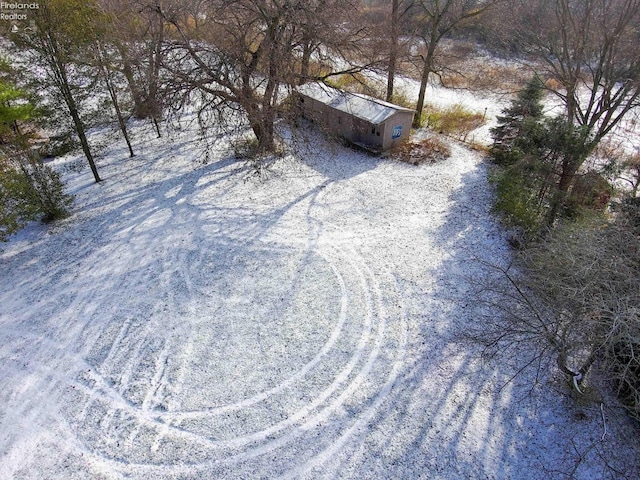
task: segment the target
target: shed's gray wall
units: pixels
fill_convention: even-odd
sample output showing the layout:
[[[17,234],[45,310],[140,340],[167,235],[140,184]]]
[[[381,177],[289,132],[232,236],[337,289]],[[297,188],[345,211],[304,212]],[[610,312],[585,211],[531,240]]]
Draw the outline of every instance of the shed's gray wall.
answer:
[[[351,141],[377,147],[382,148],[383,144],[383,136],[382,131],[379,126],[374,125],[371,123],[354,116],[353,121],[354,129]]]
[[[364,120],[333,108],[315,99],[299,94],[301,108],[303,116],[319,124],[329,132],[339,135],[352,142],[365,144],[386,150],[408,139],[413,119],[413,112],[397,112],[380,125],[374,125]],[[401,126],[401,137],[392,139],[394,128]]]
[[[382,149],[386,150],[395,146],[405,141],[409,138],[414,115],[413,112],[408,112],[398,111],[384,122],[381,126],[382,130],[381,134],[383,139],[382,145]],[[393,138],[394,129],[401,126],[401,133],[399,138]]]

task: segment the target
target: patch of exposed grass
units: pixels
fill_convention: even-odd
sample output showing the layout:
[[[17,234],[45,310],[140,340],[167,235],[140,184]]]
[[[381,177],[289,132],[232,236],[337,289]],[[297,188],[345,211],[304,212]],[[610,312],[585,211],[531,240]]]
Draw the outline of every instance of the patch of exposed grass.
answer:
[[[359,73],[353,74],[345,74],[334,77],[327,81],[330,86],[354,93],[358,93],[370,96],[375,98],[382,99],[386,99],[386,83],[370,79]],[[395,88],[391,103],[410,109],[415,109],[415,102],[410,99],[405,90]]]
[[[465,88],[475,90],[493,90],[508,91],[522,84],[525,79],[525,72],[520,68],[514,65],[505,65],[485,63],[469,62],[469,64],[459,65],[446,72],[441,75],[442,85],[448,88]]]
[[[326,81],[330,86],[354,93],[358,93],[368,95],[377,98],[384,98],[386,93],[386,86],[380,82],[373,81],[360,73],[356,73],[352,74],[344,74],[332,77]]]
[[[429,105],[425,105],[425,112],[423,120],[425,126],[439,133],[455,137],[464,140],[470,132],[482,126],[485,122],[485,118],[483,114],[468,110],[462,105],[456,104],[445,109]]]

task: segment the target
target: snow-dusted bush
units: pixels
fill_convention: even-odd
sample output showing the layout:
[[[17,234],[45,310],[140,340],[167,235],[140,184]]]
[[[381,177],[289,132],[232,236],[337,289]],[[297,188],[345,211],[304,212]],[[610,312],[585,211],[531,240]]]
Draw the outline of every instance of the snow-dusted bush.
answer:
[[[504,224],[508,227],[520,231],[523,235],[523,240],[534,237],[538,232],[544,217],[544,209],[530,188],[530,183],[524,174],[514,168],[497,170],[493,173],[491,178],[496,188],[496,199],[494,205],[494,210],[499,213]]]
[[[6,159],[0,157],[0,241],[6,241],[8,236],[20,229],[28,221],[34,219],[37,215],[37,206],[33,204],[31,194],[31,186],[26,177],[19,171],[12,167]]]
[[[11,158],[7,156],[5,151],[0,159],[0,241],[5,241],[7,237],[24,226],[26,222],[39,218],[44,222],[48,222],[68,216],[68,209],[73,201],[73,197],[64,192],[65,188],[57,172],[38,159],[32,158],[27,152],[14,151],[10,152]]]
[[[519,252],[515,269],[493,267],[499,274],[494,282],[486,282],[480,298],[503,309],[501,318],[488,318],[476,335],[494,350],[513,354],[520,365],[541,368],[557,368],[564,374],[575,391],[581,395],[588,387],[587,379],[595,364],[600,377],[613,383],[623,404],[636,419],[640,418],[640,287],[637,280],[640,276],[640,243],[638,243],[637,210],[634,218],[623,212],[614,223],[595,222],[581,225],[572,223],[559,226],[543,240]]]
[[[41,220],[46,223],[68,216],[68,209],[73,201],[73,197],[65,193],[65,187],[58,173],[50,167],[39,160],[32,160],[20,166],[24,175],[27,179],[30,187],[29,191],[31,203],[36,207],[39,214],[41,214]]]

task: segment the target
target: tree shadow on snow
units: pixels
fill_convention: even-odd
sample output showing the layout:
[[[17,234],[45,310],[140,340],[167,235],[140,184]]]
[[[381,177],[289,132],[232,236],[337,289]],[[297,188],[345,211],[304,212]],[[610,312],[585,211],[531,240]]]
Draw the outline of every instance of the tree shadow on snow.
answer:
[[[554,383],[552,375],[542,375],[547,381],[532,390],[535,373],[513,378],[521,364],[511,358],[482,359],[482,344],[468,341],[465,333],[486,315],[500,315],[498,311],[491,313],[474,297],[478,286],[489,273],[478,260],[504,266],[510,257],[506,237],[490,213],[490,196],[485,165],[481,164],[462,176],[461,186],[450,195],[451,206],[443,224],[424,234],[446,248],[442,260],[433,271],[435,282],[432,289],[408,279],[399,279],[405,290],[422,293],[414,297],[409,308],[409,318],[417,323],[419,332],[412,345],[420,353],[407,361],[406,369],[396,382],[392,393],[381,407],[367,429],[359,434],[348,451],[331,461],[327,477],[358,478],[365,472],[373,478],[413,478],[436,479],[461,478],[584,478],[634,478],[638,470],[636,446],[632,440],[628,445],[596,441],[603,432],[599,406],[577,407]],[[371,435],[385,440],[380,443],[370,442]]]
[[[342,181],[348,181],[379,166],[382,160],[338,147],[334,159],[309,144],[308,153],[298,150],[299,160],[323,176],[282,200],[256,191],[233,160],[228,158],[172,176],[162,174],[164,159],[133,159],[137,163],[147,162],[148,171],[139,167],[108,176],[105,185],[79,188],[100,191],[58,232],[2,259],[4,271],[15,274],[15,283],[0,290],[0,333],[6,351],[39,350],[46,343],[45,353],[33,353],[45,363],[59,353],[58,372],[70,367],[98,370],[115,388],[128,380],[113,359],[120,355],[138,356],[143,366],[146,351],[163,351],[174,327],[184,336],[199,333],[180,326],[181,315],[213,315],[217,313],[192,311],[206,304],[206,289],[219,288],[230,297],[237,291],[252,292],[251,275],[270,275],[266,266],[290,268],[287,278],[274,277],[281,300],[266,303],[262,318],[274,318],[286,311],[311,272],[317,242],[325,225],[311,210],[322,205],[324,190]],[[441,226],[424,226],[425,240],[444,247],[444,255],[429,274],[435,279],[431,287],[409,278],[396,278],[402,292],[414,292],[406,311],[416,335],[409,339],[409,357],[392,388],[365,429],[351,438],[346,449],[327,461],[321,476],[387,478],[539,478],[543,475],[564,479],[585,442],[576,431],[586,425],[557,425],[557,412],[568,410],[561,399],[549,399],[548,406],[536,395],[526,396],[529,385],[507,381],[513,373],[508,363],[480,361],[481,346],[462,342],[459,334],[480,318],[472,292],[485,273],[473,259],[502,262],[510,256],[504,235],[490,216],[485,167],[481,165],[462,176],[461,186],[449,196],[450,206]],[[274,242],[269,233],[282,226],[292,212],[309,223],[299,231],[295,250]],[[63,375],[51,383],[45,373],[33,387],[10,401],[17,405],[28,393],[41,389],[39,396],[60,394],[74,380]],[[126,401],[136,405],[155,402],[157,385],[143,385],[144,393],[129,392]],[[12,390],[31,373],[31,365],[18,366],[4,385]],[[593,456],[575,476],[583,479],[591,471],[609,471]],[[118,353],[116,343],[127,335],[140,341],[127,353]],[[151,365],[140,382],[155,378],[159,373]],[[172,147],[174,155],[184,155],[189,143]],[[103,446],[97,447],[106,457],[117,455]],[[28,298],[15,299],[15,292],[27,292]],[[245,203],[228,199],[233,190],[233,197],[246,199]],[[162,463],[163,459],[149,454],[150,461]],[[72,415],[86,415],[87,405]],[[146,321],[154,321],[156,330],[149,330]],[[89,447],[101,443],[87,437]],[[24,340],[31,334],[31,348]],[[47,345],[52,338],[60,345]]]
[[[307,124],[306,127],[294,130],[290,138],[294,154],[298,161],[311,168],[331,181],[338,181],[347,180],[374,169],[384,161],[379,157],[347,145],[340,139],[316,130],[317,126],[313,124]]]

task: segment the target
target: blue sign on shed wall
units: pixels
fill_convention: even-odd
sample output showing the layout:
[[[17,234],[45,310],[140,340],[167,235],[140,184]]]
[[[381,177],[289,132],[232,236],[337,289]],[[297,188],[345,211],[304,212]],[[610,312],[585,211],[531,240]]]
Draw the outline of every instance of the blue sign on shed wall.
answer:
[[[392,139],[396,139],[401,137],[402,133],[402,125],[397,125],[399,126],[394,127],[392,131]]]

